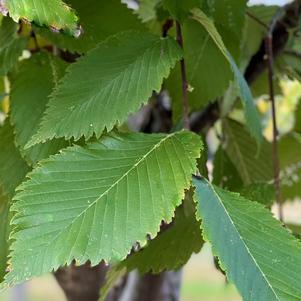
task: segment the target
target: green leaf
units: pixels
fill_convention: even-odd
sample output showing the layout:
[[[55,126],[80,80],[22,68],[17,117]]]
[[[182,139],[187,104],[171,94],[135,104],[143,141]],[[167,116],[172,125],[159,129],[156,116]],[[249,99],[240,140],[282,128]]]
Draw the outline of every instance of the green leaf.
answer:
[[[15,125],[16,138],[16,143],[19,147],[21,153],[30,165],[34,164],[41,159],[46,158],[50,155],[55,153],[62,148],[66,147],[68,144],[64,139],[55,139],[43,144],[37,145],[24,150],[24,147],[31,137],[37,132],[39,123],[48,102],[48,97],[59,79],[63,74],[66,66],[64,62],[45,53],[39,53],[24,61],[20,65],[17,73],[12,76],[11,81],[11,95],[10,99],[11,105],[11,122]]]
[[[25,21],[32,22],[40,26],[46,26],[58,31],[62,30],[70,34],[77,36],[78,34],[77,17],[70,7],[60,0],[53,0],[49,1],[41,0],[4,0],[4,4],[8,10],[11,17],[17,22],[21,19],[24,19]]]
[[[202,233],[200,227],[200,222],[196,217],[196,205],[193,199],[193,191],[188,191],[182,206],[178,207],[176,210],[174,219],[172,223],[168,225],[165,225],[163,229],[156,238],[150,240],[147,246],[135,253],[131,254],[122,262],[112,267],[108,273],[105,286],[101,289],[99,301],[104,301],[110,291],[121,277],[128,272],[137,269],[140,274],[150,273],[155,274],[167,271],[176,270],[182,267],[189,259],[193,253],[198,253],[201,249],[203,245]]]
[[[188,82],[191,88],[189,95],[189,106],[191,111],[198,110],[205,106],[208,102],[217,98],[218,97],[223,95],[233,77],[233,75],[229,64],[220,51],[205,29],[196,21],[188,19],[183,23],[184,51],[184,56],[186,65]],[[171,74],[167,81],[167,87],[172,99],[173,107],[173,117],[175,120],[182,116],[182,105],[181,74],[179,63]]]
[[[145,103],[152,94],[153,90],[159,91],[164,77],[168,76],[170,70],[181,57],[181,50],[175,41],[169,38],[161,39],[151,34],[131,31],[118,34],[110,38],[77,62],[69,67],[67,73],[53,94],[38,132],[33,138],[28,146],[56,137],[63,137],[67,139],[74,137],[77,141],[83,134],[87,140],[95,133],[98,138],[106,128],[109,132],[117,122],[124,122],[129,113],[139,109],[142,103]]]
[[[8,18],[4,18],[1,25],[0,30],[0,75],[6,75],[14,66],[17,62],[19,57],[21,56],[22,52],[26,45],[26,38],[19,38],[17,34],[18,24],[15,24],[12,20]]]
[[[243,31],[245,22],[246,0],[203,0],[201,7],[206,14],[211,17],[214,22],[216,28],[219,33],[220,34],[225,45],[236,61],[239,61],[242,38]]]
[[[299,104],[297,106],[295,114],[295,125],[294,130],[299,133],[301,133],[301,102],[299,102]]]
[[[163,4],[165,8],[169,11],[172,17],[182,22],[187,18],[192,8],[200,6],[200,4],[201,0],[184,0],[186,1],[178,0],[163,0]]]
[[[0,284],[3,280],[4,276],[6,272],[7,265],[8,247],[8,229],[7,229],[9,224],[8,215],[9,208],[8,199],[4,194],[0,186]]]
[[[244,109],[247,125],[250,132],[255,139],[258,144],[261,144],[263,139],[260,118],[254,103],[252,95],[247,83],[244,78],[231,55],[228,51],[224,44],[222,39],[215,27],[213,22],[199,9],[193,9],[193,18],[201,24],[206,30],[221,52],[229,63],[231,67],[237,84],[239,89],[240,95]]]
[[[279,151],[280,170],[281,186],[282,197],[286,200],[292,200],[296,198],[301,197],[301,185],[300,187],[301,179],[301,156],[300,152],[301,142],[301,135],[296,133],[294,134],[285,136],[281,138],[278,145]]]
[[[36,32],[60,48],[66,50],[73,52],[83,53],[95,47],[100,42],[110,36],[126,30],[137,29],[144,29],[141,23],[131,10],[130,10],[119,0],[102,1],[88,0],[83,1],[79,0],[72,0],[67,2],[70,3],[78,13],[80,17],[80,23],[83,29],[83,33],[78,38],[70,36],[58,34],[43,28],[35,28]]]
[[[13,131],[8,120],[6,120],[3,127],[0,126],[0,283],[1,283],[6,272],[7,265],[8,245],[9,212],[10,200],[13,195],[14,195],[16,186],[21,183],[29,169],[23,159],[22,159],[18,150],[14,144],[14,138]]]
[[[230,159],[226,151],[221,147],[220,146],[215,154],[213,165],[213,184],[227,189],[236,191],[242,187],[243,187],[243,183],[239,173],[235,166]]]
[[[193,179],[196,187],[196,196],[199,201],[199,206],[204,236],[212,245],[214,254],[218,256],[222,267],[226,272],[228,279],[236,285],[244,300],[249,301],[296,301],[301,299],[301,268],[300,264],[301,258],[301,245],[277,220],[273,218],[271,213],[261,205],[250,201],[234,193],[229,192],[214,186],[204,179]]]
[[[272,206],[273,203],[275,199],[275,188],[273,184],[265,183],[254,183],[244,187],[238,191],[242,196],[252,201],[256,201],[268,207]]]
[[[10,197],[14,197],[13,196],[15,192],[15,188],[22,182],[25,176],[29,169],[25,161],[24,161],[14,143],[14,138],[13,129],[10,124],[8,120],[6,120],[4,126],[0,128],[0,184],[3,188],[3,192]]]
[[[139,3],[139,7],[137,11],[136,12],[139,18],[144,23],[148,22],[156,18],[156,6],[162,1],[160,0],[140,0]]]
[[[200,251],[203,244],[202,235],[200,227],[200,221],[196,219],[195,204],[191,196],[187,196],[181,207],[177,208],[173,223],[164,231],[158,235],[155,239],[151,240],[145,248],[134,254],[129,256],[125,261],[120,264],[120,269],[125,267],[129,271],[138,269],[141,274],[144,274],[150,272],[156,274],[168,270],[176,270],[183,266],[190,258],[193,253],[197,253]]]
[[[126,269],[127,268],[120,268],[118,264],[110,269],[109,270],[106,274],[106,277],[104,285],[102,286],[100,290],[99,297],[98,301],[105,301],[108,295],[112,289],[116,284],[118,280],[125,276],[127,272]]]
[[[273,179],[273,168],[271,155],[272,151],[271,145],[264,139],[259,151],[257,148],[255,140],[251,137],[242,124],[230,119],[228,119],[223,122],[226,140],[226,152],[229,158],[236,167],[239,174],[245,186],[253,183],[262,182],[268,182]]]
[[[107,134],[101,141],[89,144],[85,147],[76,146],[68,148],[44,161],[29,176],[29,180],[21,185],[11,210],[16,213],[13,218],[14,232],[11,236],[14,240],[11,248],[10,261],[11,271],[6,278],[6,285],[12,285],[56,269],[60,266],[71,263],[75,259],[78,265],[90,260],[93,266],[101,261],[112,262],[123,260],[137,241],[143,247],[147,241],[146,236],[155,237],[162,221],[169,223],[173,217],[175,208],[180,204],[184,196],[184,189],[189,189],[191,182],[191,174],[196,170],[196,158],[200,156],[202,145],[200,137],[188,132],[179,132],[168,135],[124,134]]]

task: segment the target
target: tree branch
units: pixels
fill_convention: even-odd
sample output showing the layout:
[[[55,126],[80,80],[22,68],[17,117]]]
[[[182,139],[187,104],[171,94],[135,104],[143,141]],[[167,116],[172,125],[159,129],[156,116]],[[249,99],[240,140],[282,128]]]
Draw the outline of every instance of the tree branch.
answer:
[[[279,217],[282,222],[283,219],[283,215],[282,200],[280,182],[280,167],[278,151],[278,132],[277,123],[276,108],[274,91],[273,76],[274,76],[273,69],[274,58],[273,57],[273,30],[275,25],[276,27],[276,22],[272,22],[268,35],[265,40],[265,48],[267,57],[268,65],[268,74],[269,92],[272,110],[273,135],[273,144],[272,142],[273,150],[273,157],[274,179],[274,184],[275,188],[276,200],[279,210]]]
[[[189,112],[188,90],[188,84],[186,70],[185,62],[184,58],[180,61],[181,69],[182,86],[183,100],[183,122],[184,128],[188,130],[190,129]],[[180,23],[176,20],[176,27],[177,41],[181,48],[183,49],[183,39],[181,27]]]

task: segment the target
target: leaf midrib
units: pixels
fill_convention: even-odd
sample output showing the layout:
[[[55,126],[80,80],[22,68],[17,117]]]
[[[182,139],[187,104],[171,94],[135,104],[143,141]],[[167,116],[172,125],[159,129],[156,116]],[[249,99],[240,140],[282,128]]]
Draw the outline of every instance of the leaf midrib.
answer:
[[[216,197],[223,209],[225,213],[228,218],[234,229],[244,246],[255,265],[258,269],[265,280],[269,288],[270,288],[277,300],[281,301],[281,300],[278,296],[267,278],[265,274],[260,267],[254,257],[250,251],[248,246],[240,234],[240,233],[231,217],[228,212],[221,198],[214,188],[213,188],[210,183],[211,188],[213,191]]]
[[[84,214],[93,206],[107,194],[126,177],[127,177],[129,173],[135,169],[140,164],[154,151],[162,144],[166,141],[174,136],[176,137],[177,133],[177,132],[170,134],[165,137],[157,143],[143,156],[125,173],[116,181],[105,191],[94,201],[90,203],[88,207],[72,220],[72,222],[67,225],[57,233],[57,235],[47,243],[47,245],[52,244],[63,232],[71,226]]]
[[[75,108],[80,108],[83,106],[89,105],[94,102],[97,98],[99,98],[103,91],[104,90],[105,90],[113,84],[130,69],[132,68],[132,66],[136,64],[138,60],[139,60],[149,51],[155,49],[157,45],[162,40],[159,40],[155,43],[149,44],[152,46],[145,49],[144,50],[140,55],[136,56],[134,61],[122,68],[122,71],[113,76],[108,80],[104,81],[102,78],[102,80],[98,80],[94,81],[97,83],[97,88],[93,89],[93,94],[91,91],[91,95],[85,102],[81,102],[71,105]],[[99,86],[102,81],[106,82],[102,84],[102,88],[103,89],[99,90]],[[50,97],[54,100],[58,98],[57,97],[54,93],[54,95]],[[107,43],[105,42],[104,43],[100,43],[104,45]]]

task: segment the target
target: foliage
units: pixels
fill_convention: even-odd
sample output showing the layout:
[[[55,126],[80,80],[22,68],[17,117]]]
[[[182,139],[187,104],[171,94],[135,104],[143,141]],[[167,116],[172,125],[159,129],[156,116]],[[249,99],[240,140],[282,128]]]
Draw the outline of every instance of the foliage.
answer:
[[[300,283],[297,279],[300,272],[301,246],[297,240],[275,220],[269,212],[260,205],[245,199],[237,194],[226,191],[214,186],[205,180],[195,180],[196,190],[196,196],[199,200],[200,212],[203,223],[204,237],[212,243],[214,255],[218,255],[222,267],[226,272],[229,280],[234,282],[245,300],[299,300],[301,296],[301,290]],[[276,246],[281,242],[281,248]],[[286,273],[279,273],[279,271],[286,271]],[[268,256],[263,255],[263,250]]]
[[[273,300],[290,301],[301,300],[301,260],[300,227],[292,223],[288,225],[296,238],[268,211],[275,204],[281,208],[289,201],[301,197],[300,116],[300,87],[294,91],[294,98],[288,95],[283,84],[300,81],[300,19],[297,14],[292,14],[290,5],[279,12],[274,6],[248,6],[245,0],[191,0],[187,1],[141,0],[135,12],[119,0],[53,0],[0,0],[0,10],[3,14],[0,30],[0,285],[3,289],[71,264],[80,265],[90,262],[94,266],[103,261],[112,266],[101,296],[103,301],[117,279],[136,269],[142,274],[181,269],[193,254],[200,251],[205,241],[209,241],[228,280],[236,285],[245,301]],[[284,118],[276,140],[268,130],[273,120],[270,107],[271,83],[275,86],[275,94],[281,94],[281,109],[276,115]],[[270,29],[282,36],[274,44],[274,63],[273,74],[266,69],[265,37],[272,20],[277,23]],[[182,120],[188,120],[190,124],[184,130]],[[277,111],[279,98],[275,96]],[[280,191],[278,186],[278,164]]]

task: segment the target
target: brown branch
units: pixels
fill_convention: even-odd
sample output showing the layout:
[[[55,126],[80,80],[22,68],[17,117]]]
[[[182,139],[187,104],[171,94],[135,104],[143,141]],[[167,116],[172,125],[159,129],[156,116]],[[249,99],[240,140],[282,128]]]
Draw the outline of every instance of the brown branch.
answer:
[[[296,28],[297,26],[301,10],[301,0],[295,0],[295,1],[287,5],[278,12],[276,18],[274,18],[270,28],[273,38],[273,57],[275,58],[281,54],[282,54],[288,41],[289,37],[289,31]],[[265,58],[266,53],[265,48],[265,41],[263,40],[261,45],[258,51],[252,58],[246,70],[245,75],[247,82],[251,84],[266,70],[268,66],[268,62]]]
[[[267,59],[268,61],[268,74],[269,92],[272,110],[273,135],[273,141],[272,145],[273,153],[272,160],[273,158],[274,177],[274,181],[276,200],[279,210],[279,217],[282,222],[283,219],[283,214],[282,201],[280,177],[280,167],[278,149],[278,133],[277,122],[276,109],[274,89],[273,78],[274,74],[273,69],[273,61],[274,63],[273,54],[273,37],[272,33],[273,31],[272,26],[265,41]]]
[[[188,90],[188,85],[186,69],[185,62],[184,58],[180,61],[181,69],[182,86],[183,100],[183,127],[188,130],[190,129],[189,112]],[[183,41],[182,31],[180,23],[176,20],[176,27],[177,41],[178,43],[182,49],[184,48]]]

